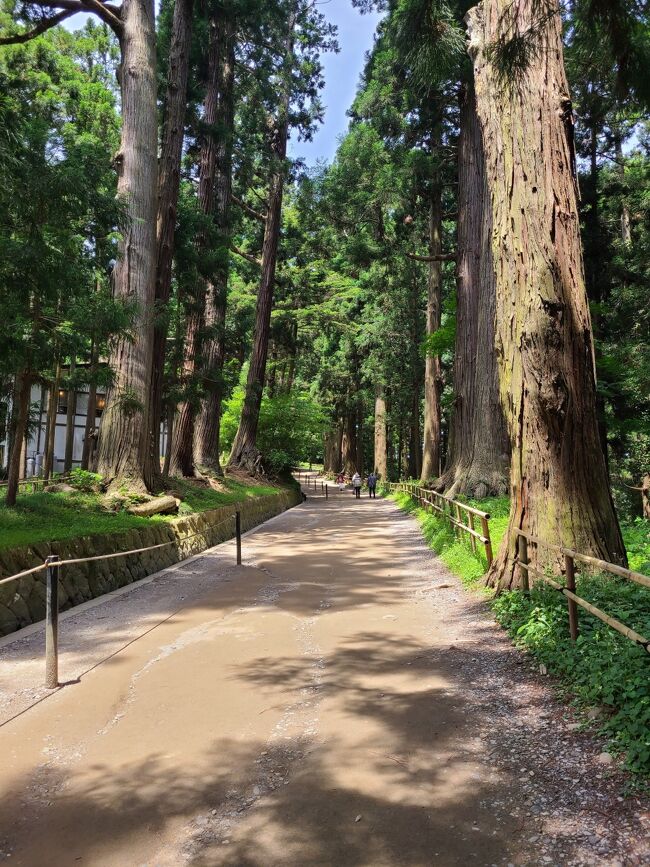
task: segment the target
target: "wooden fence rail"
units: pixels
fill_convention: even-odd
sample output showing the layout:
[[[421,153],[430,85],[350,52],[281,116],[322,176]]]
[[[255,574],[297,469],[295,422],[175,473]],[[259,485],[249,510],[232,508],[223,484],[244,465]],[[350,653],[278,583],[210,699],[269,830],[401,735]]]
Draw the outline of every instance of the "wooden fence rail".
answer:
[[[610,616],[580,596],[576,592],[576,563],[621,577],[650,589],[650,577],[618,565],[543,541],[521,530],[517,530],[517,563],[520,573],[523,590],[529,592],[531,575],[552,587],[567,598],[570,637],[575,642],[579,633],[579,608],[583,609],[650,653],[650,641],[617,619]],[[489,514],[452,499],[438,492],[423,488],[416,482],[389,483],[385,486],[391,491],[402,491],[420,503],[424,509],[436,511],[453,525],[457,533],[464,532],[470,535],[472,549],[476,552],[476,539],[485,545],[487,561],[490,566],[493,558],[489,527]],[[565,584],[560,583],[558,575],[554,577],[531,565],[529,558],[529,545],[545,548],[558,554],[563,558]],[[481,521],[482,533],[477,532],[474,526],[474,517]],[[462,523],[461,513],[465,513],[467,524]]]
[[[542,541],[521,530],[517,530],[518,541],[517,548],[517,563],[521,572],[522,586],[526,592],[529,588],[531,574],[563,594],[567,599],[569,618],[569,627],[572,640],[576,640],[579,633],[578,606],[582,608],[650,653],[650,641],[646,638],[576,594],[576,561],[603,572],[607,572],[634,582],[650,589],[650,578],[642,574],[603,560],[579,553],[573,550]],[[529,545],[539,546],[559,554],[564,557],[566,584],[562,584],[553,577],[531,565],[529,561]]]
[[[490,514],[453,499],[433,490],[424,488],[416,482],[387,482],[386,487],[391,491],[400,491],[407,494],[420,503],[425,510],[437,512],[453,526],[458,537],[463,532],[470,536],[470,542],[473,552],[477,551],[477,540],[484,545],[488,568],[493,562],[493,553],[489,525]],[[475,520],[480,524],[481,532],[476,529]],[[464,515],[466,523],[462,523]]]

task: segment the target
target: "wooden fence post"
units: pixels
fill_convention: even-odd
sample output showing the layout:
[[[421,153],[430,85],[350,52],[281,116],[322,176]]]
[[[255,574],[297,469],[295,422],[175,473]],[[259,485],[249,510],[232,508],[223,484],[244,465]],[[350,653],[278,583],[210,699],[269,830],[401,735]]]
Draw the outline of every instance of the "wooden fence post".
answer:
[[[490,516],[481,516],[482,532],[485,539],[485,548],[488,567],[492,566],[493,558],[493,554],[489,528],[488,517]]]
[[[473,554],[477,554],[476,543],[476,537],[470,533],[470,538],[471,546]],[[468,512],[468,524],[473,531],[475,529],[474,524],[474,515],[470,512]]]
[[[570,635],[572,641],[576,641],[579,632],[578,621],[578,612],[576,602],[572,599],[567,597]],[[575,565],[572,557],[565,554],[566,582],[567,589],[574,593],[576,589],[575,578]]]

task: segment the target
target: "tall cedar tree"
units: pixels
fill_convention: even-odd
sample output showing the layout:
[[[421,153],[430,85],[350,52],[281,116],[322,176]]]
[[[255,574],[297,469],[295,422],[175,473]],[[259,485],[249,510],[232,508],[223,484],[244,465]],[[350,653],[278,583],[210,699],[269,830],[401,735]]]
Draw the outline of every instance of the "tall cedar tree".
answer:
[[[496,272],[496,334],[501,396],[512,446],[510,523],[504,544],[487,577],[491,584],[505,589],[521,582],[515,561],[518,529],[537,538],[622,564],[627,559],[615,512],[598,432],[592,330],[585,288],[578,215],[572,108],[563,64],[562,27],[558,4],[541,17],[533,0],[513,4],[506,0],[487,0],[468,13],[470,48],[474,63],[477,108],[482,127],[487,177],[492,199],[493,255]],[[550,554],[532,545],[533,560],[542,565]],[[523,34],[535,34],[522,59]]]

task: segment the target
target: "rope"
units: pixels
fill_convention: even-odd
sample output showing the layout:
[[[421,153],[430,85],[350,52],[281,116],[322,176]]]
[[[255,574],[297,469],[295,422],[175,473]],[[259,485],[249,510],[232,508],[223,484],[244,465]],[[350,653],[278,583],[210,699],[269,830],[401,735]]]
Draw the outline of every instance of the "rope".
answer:
[[[25,570],[14,575],[0,580],[0,585],[7,583],[10,581],[17,580],[28,575],[38,572],[47,568],[46,564],[44,563],[38,566]]]

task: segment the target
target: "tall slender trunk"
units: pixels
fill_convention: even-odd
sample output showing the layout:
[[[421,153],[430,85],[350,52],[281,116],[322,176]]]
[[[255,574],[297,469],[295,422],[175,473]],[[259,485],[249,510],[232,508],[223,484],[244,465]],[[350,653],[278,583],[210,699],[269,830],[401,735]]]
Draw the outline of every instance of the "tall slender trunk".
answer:
[[[294,66],[294,46],[297,3],[289,16],[284,54],[284,80],[277,120],[272,133],[271,154],[271,170],[262,255],[260,284],[258,292],[252,350],[241,417],[229,460],[229,466],[241,466],[253,472],[258,471],[261,465],[261,456],[256,445],[257,432],[265,375],[273,300],[278,246],[280,233],[291,94],[291,72]]]
[[[601,332],[601,308],[607,288],[603,278],[603,249],[600,226],[599,195],[598,136],[599,129],[596,124],[596,118],[592,117],[590,131],[590,170],[587,191],[588,208],[585,218],[585,248],[584,252],[586,287],[589,299],[596,301],[592,324],[596,360],[599,356],[599,346],[598,337]],[[609,465],[605,398],[603,394],[597,393],[596,401],[599,435],[605,461]]]
[[[422,465],[420,439],[420,380],[416,373],[413,383],[411,405],[410,429],[409,466],[409,473],[412,478],[420,478]]]
[[[631,225],[631,217],[629,208],[626,197],[624,192],[622,201],[620,221],[621,231],[621,240],[625,246],[630,246],[632,242]],[[617,160],[616,165],[622,187],[625,187],[625,165],[620,131],[617,129],[614,135],[615,152]]]
[[[473,84],[466,87],[461,104],[458,162],[457,313],[454,365],[454,402],[449,439],[449,450],[446,469],[437,486],[452,496],[459,494],[477,497],[507,493],[508,488],[508,438],[499,397],[497,362],[494,342],[495,282],[491,248],[491,205],[485,170],[481,131],[478,119]]]
[[[378,474],[379,478],[385,481],[387,477],[387,434],[386,405],[383,386],[378,384],[375,390],[375,413],[374,442],[374,460],[373,469]]]
[[[85,424],[83,448],[82,452],[81,467],[84,470],[89,470],[91,464],[95,439],[97,382],[96,381],[97,365],[98,361],[96,343],[94,339],[92,340],[90,354],[89,389],[87,411]]]
[[[424,402],[424,439],[422,456],[421,477],[423,481],[438,477],[440,470],[440,429],[441,423],[440,400],[442,388],[442,378],[440,356],[427,353],[425,361]],[[426,333],[428,337],[440,328],[441,320],[442,268],[441,262],[430,262],[429,267],[426,320]],[[429,216],[429,236],[430,256],[439,255],[442,251],[442,193],[437,172],[432,185]]]
[[[232,175],[232,141],[234,118],[233,86],[234,82],[234,21],[220,13],[211,18],[209,24],[208,71],[204,101],[203,120],[206,129],[201,146],[198,196],[199,208],[205,215],[213,215],[217,236],[214,241],[207,232],[201,235],[197,243],[199,257],[204,257],[216,242],[218,253],[213,271],[208,277],[199,279],[192,307],[187,317],[184,343],[183,378],[190,380],[201,366],[205,396],[199,406],[188,400],[181,403],[178,410],[171,462],[171,471],[191,476],[199,468],[216,475],[222,475],[219,457],[219,435],[222,387],[222,371],[225,353],[224,332],[229,264],[230,226],[230,206]]]
[[[11,445],[8,466],[8,481],[5,502],[7,506],[14,506],[16,502],[19,482],[21,476],[23,447],[27,429],[29,414],[29,405],[31,390],[31,377],[28,371],[23,370],[17,376],[14,391],[14,398],[10,426],[10,441]]]
[[[158,487],[161,472],[160,465],[160,434],[163,412],[163,386],[168,324],[166,309],[170,298],[183,140],[186,109],[193,15],[193,0],[175,0],[173,16],[167,76],[158,178],[156,283],[155,288],[156,319],[154,325],[152,383],[149,416],[150,420],[149,437],[151,471]]]
[[[492,53],[485,49],[504,36],[527,32],[538,19],[535,0],[524,0],[513,6],[509,0],[488,0],[468,13],[478,112],[482,127],[487,176],[492,198],[493,224],[492,245],[496,274],[496,329],[501,398],[512,444],[510,521],[502,548],[489,573],[488,582],[502,588],[517,585],[520,579],[515,560],[518,528],[536,538],[619,563],[627,561],[614,507],[598,433],[592,330],[585,286],[578,216],[571,103],[564,69],[559,8],[556,4],[535,35],[540,41],[526,68],[517,72],[516,81],[505,82]],[[529,550],[533,564],[561,559],[534,545]],[[511,28],[504,34],[504,22]]]
[[[364,425],[364,413],[363,396],[358,389],[356,401],[356,450],[355,463],[358,473],[363,474],[365,464],[364,441],[363,431]]]
[[[66,430],[64,462],[64,472],[70,472],[72,466],[74,447],[74,423],[76,412],[77,393],[74,383],[74,379],[76,364],[75,355],[71,355],[69,374],[71,381],[68,388],[67,393]]]
[[[113,273],[115,298],[135,304],[136,312],[131,333],[120,336],[112,346],[109,362],[114,374],[101,424],[98,446],[98,470],[111,484],[126,479],[133,488],[142,490],[154,487],[153,466],[149,445],[156,254],[157,129],[155,17],[153,0],[124,0],[121,8],[122,30],[120,34],[121,60],[119,79],[121,88],[122,128],[120,150],[116,158],[118,177],[117,192],[126,212],[117,264]]]
[[[357,445],[356,414],[354,411],[348,410],[345,415],[341,450],[341,457],[343,469],[346,474],[351,475],[355,472],[357,459]]]
[[[48,398],[46,440],[43,467],[43,475],[45,479],[49,479],[53,472],[54,464],[54,455],[55,439],[58,402],[58,396],[61,374],[61,365],[58,358],[55,365],[54,376],[50,383]]]

